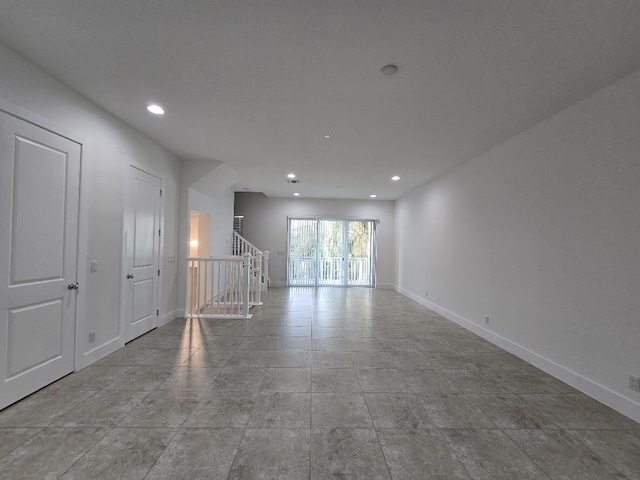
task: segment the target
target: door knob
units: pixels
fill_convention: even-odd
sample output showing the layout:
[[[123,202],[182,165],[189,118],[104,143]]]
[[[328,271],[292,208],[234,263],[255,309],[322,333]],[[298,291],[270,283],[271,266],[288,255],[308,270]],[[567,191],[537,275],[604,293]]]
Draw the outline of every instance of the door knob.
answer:
[[[67,287],[69,291],[70,290],[77,290],[79,288],[79,284],[77,282],[75,283],[69,283]]]
[[[129,279],[133,279],[134,277],[134,275],[132,274],[127,274],[126,278]]]

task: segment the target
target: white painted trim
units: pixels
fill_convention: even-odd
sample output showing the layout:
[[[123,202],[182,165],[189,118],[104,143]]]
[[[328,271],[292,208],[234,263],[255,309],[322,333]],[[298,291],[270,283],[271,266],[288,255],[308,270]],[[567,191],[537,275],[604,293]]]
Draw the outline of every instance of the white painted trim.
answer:
[[[53,133],[63,137],[75,143],[82,145],[86,144],[83,137],[72,130],[43,116],[19,106],[1,97],[0,98],[0,111],[4,112],[10,115],[21,119],[36,126],[40,127]]]
[[[82,358],[83,362],[82,368],[92,364],[101,359],[114,352],[118,350],[124,346],[124,344],[121,337],[117,337],[117,338],[110,340],[103,344],[85,353]]]
[[[158,326],[160,326],[160,322],[164,315],[162,310],[163,304],[163,288],[164,278],[167,274],[164,261],[165,259],[164,253],[165,237],[167,233],[165,227],[165,209],[166,187],[166,180],[164,175],[159,175],[161,192],[160,201],[160,218],[159,220],[161,233],[159,247],[159,264],[158,266],[161,272],[158,282],[157,309],[159,313]]]
[[[120,255],[121,257],[119,277],[118,278],[120,283],[118,305],[118,318],[116,323],[117,329],[117,337],[124,338],[124,312],[125,308],[124,304],[125,300],[125,287],[123,279],[126,274],[127,267],[125,253],[127,249],[127,241],[125,238],[125,200],[127,179],[126,179],[128,164],[126,156],[123,156],[122,177],[122,195],[121,199],[120,226],[121,250]]]
[[[286,282],[280,281],[274,281],[270,280],[269,283],[269,287],[272,288],[286,287],[287,286]]]
[[[86,318],[86,295],[88,284],[87,272],[88,268],[88,230],[89,208],[88,192],[86,174],[88,169],[84,157],[84,144],[81,144],[80,196],[79,215],[78,246],[77,277],[77,281],[80,286],[76,300],[76,327],[75,350],[75,372],[87,365],[85,362],[84,341],[87,337]]]
[[[375,288],[378,289],[389,290],[396,290],[397,288],[395,284],[389,283],[378,283]]]
[[[401,294],[411,299],[485,339],[571,386],[606,405],[640,423],[640,403],[639,403],[589,379],[506,338],[476,324],[420,296],[398,286],[397,291]]]
[[[0,97],[0,111],[23,120],[67,139],[79,145],[81,150],[80,155],[80,180],[77,249],[76,270],[76,280],[80,286],[76,293],[76,308],[74,350],[74,372],[84,367],[84,341],[86,330],[86,303],[88,240],[88,223],[89,215],[88,208],[87,167],[84,155],[85,151],[86,139],[74,130],[53,121],[36,113],[19,106],[5,99]]]
[[[179,317],[179,310],[175,310],[166,314],[161,317],[160,318],[159,326],[163,326]]]

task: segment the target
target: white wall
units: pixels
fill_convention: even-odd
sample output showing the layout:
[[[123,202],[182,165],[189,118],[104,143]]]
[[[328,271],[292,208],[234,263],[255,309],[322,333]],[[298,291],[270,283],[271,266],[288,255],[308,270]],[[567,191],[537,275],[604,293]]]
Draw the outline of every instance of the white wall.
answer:
[[[287,216],[319,216],[323,217],[380,219],[378,230],[377,279],[379,288],[393,288],[395,284],[395,245],[394,222],[394,202],[390,201],[282,198],[271,198],[259,193],[251,193],[237,192],[235,202],[235,215],[244,215],[243,235],[259,249],[270,251],[269,276],[273,285],[285,285],[286,279]]]
[[[226,255],[231,253],[231,238],[233,230],[233,214],[234,194],[230,187],[231,182],[235,182],[236,178],[222,162],[203,160],[195,161],[182,161],[180,180],[180,195],[178,235],[178,260],[177,265],[178,271],[176,283],[179,313],[183,316],[186,304],[187,268],[187,260],[189,253],[189,238],[190,210],[196,210],[211,215],[211,255]],[[199,185],[202,191],[197,191],[191,186]],[[201,184],[203,179],[208,181]]]
[[[640,373],[640,71],[614,84],[403,197],[395,202],[398,234],[398,290],[434,308],[635,419],[640,421],[640,394],[627,389],[627,375]],[[490,323],[484,331],[484,315],[490,315]]]
[[[0,98],[42,116],[74,134],[83,142],[82,173],[81,188],[86,194],[88,220],[87,257],[81,261],[97,260],[99,265],[98,273],[86,273],[86,285],[81,285],[86,304],[85,316],[78,321],[86,323],[83,331],[96,330],[96,341],[90,345],[86,334],[79,368],[119,347],[119,316],[123,215],[123,175],[125,158],[162,175],[165,181],[164,200],[164,259],[161,266],[163,272],[161,316],[169,314],[177,309],[176,263],[168,263],[166,258],[177,254],[178,186],[180,163],[175,157],[20,56],[0,45]]]
[[[231,255],[231,240],[233,228],[234,202],[234,193],[231,189],[227,189],[212,198],[191,189],[189,191],[189,211],[196,210],[210,215],[210,251],[209,255]]]

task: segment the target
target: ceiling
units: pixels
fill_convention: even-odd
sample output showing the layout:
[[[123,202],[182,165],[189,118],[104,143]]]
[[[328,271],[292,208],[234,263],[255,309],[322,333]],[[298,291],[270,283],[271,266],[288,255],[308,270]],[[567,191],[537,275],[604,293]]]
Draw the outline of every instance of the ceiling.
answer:
[[[234,189],[260,191],[271,196],[291,196],[295,190],[303,197],[364,198],[393,199],[533,125],[640,67],[640,3],[636,0],[258,0],[108,0],[3,0],[0,4],[0,40],[99,105],[185,160],[208,159],[228,164],[241,178]],[[167,114],[156,118],[144,110],[150,101],[163,105]],[[400,70],[393,77],[380,74],[380,67],[395,63]],[[295,186],[286,182],[286,173],[295,172],[302,183]],[[390,176],[399,174],[401,181],[391,182]]]

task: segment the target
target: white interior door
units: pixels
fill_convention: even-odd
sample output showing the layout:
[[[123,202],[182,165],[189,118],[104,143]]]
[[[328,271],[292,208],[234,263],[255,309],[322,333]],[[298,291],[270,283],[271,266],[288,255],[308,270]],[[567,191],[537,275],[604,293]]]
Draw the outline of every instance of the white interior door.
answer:
[[[4,113],[0,113],[0,409],[73,371],[76,314],[78,226],[81,145],[53,133]]]
[[[156,327],[158,323],[158,301],[160,232],[160,213],[161,179],[133,166],[128,166],[126,173],[124,201],[124,264],[123,293],[124,341],[128,342]]]

